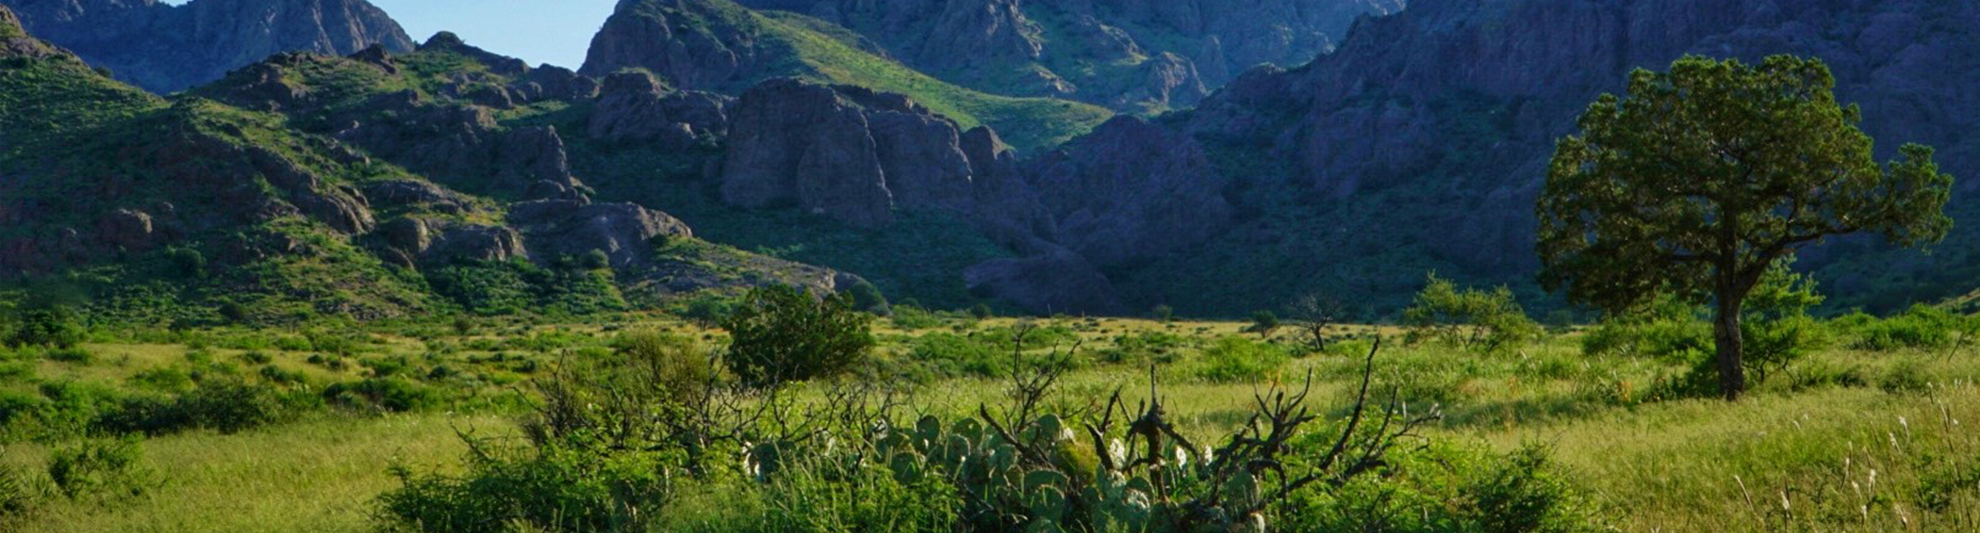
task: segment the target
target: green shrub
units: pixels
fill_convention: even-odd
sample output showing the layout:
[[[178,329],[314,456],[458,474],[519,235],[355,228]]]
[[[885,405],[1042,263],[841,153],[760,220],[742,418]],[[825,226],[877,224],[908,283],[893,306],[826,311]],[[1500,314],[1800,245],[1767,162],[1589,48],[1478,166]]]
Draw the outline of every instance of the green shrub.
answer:
[[[381,496],[384,518],[402,530],[438,533],[506,533],[524,531],[579,533],[648,532],[647,522],[659,514],[669,492],[666,474],[676,462],[668,454],[628,451],[601,455],[556,445],[528,450],[491,450],[478,445],[465,474],[458,476],[435,474],[416,475],[399,469],[402,486]]]
[[[59,492],[70,499],[100,498],[110,499],[142,495],[149,487],[149,474],[139,466],[142,452],[139,441],[133,438],[119,439],[93,439],[57,449],[51,453],[47,473]]]
[[[1908,349],[1942,349],[1952,346],[1963,332],[1970,328],[1974,318],[1956,315],[1938,307],[1916,305],[1900,315],[1881,320],[1859,313],[1837,319],[1834,324],[1851,338],[1849,345],[1857,349],[1886,352]]]
[[[906,341],[910,356],[916,361],[930,367],[936,375],[944,377],[958,377],[969,375],[984,377],[1008,376],[1011,354],[977,338],[944,332],[933,332]]]
[[[891,312],[888,301],[878,288],[871,283],[862,279],[852,285],[845,292],[851,299],[852,308],[884,316]]]
[[[736,312],[724,325],[733,338],[726,359],[732,372],[748,384],[762,386],[829,376],[845,372],[863,359],[876,342],[868,329],[872,315],[852,309],[849,299],[841,294],[820,298],[803,289],[777,286],[753,290],[747,300],[749,304]]]
[[[77,365],[89,365],[95,362],[95,355],[88,350],[77,346],[62,348],[55,348],[47,350],[44,355],[48,360]]]
[[[252,384],[235,378],[217,378],[203,381],[191,391],[172,397],[136,396],[125,398],[117,408],[104,411],[94,423],[98,430],[113,433],[140,433],[150,435],[160,435],[195,429],[208,429],[229,434],[248,430],[287,420],[295,414],[281,394],[267,386]]]
[[[1216,340],[1203,350],[1196,373],[1200,378],[1215,382],[1254,382],[1263,380],[1291,359],[1284,349],[1275,345],[1253,341],[1242,337],[1226,336]]]
[[[1538,338],[1543,329],[1527,316],[1508,287],[1501,286],[1490,292],[1474,289],[1460,290],[1451,282],[1433,274],[1428,276],[1428,285],[1415,298],[1413,305],[1404,311],[1404,324],[1410,328],[1410,341],[1434,340],[1470,351],[1493,353],[1514,350]]]
[[[630,367],[630,372],[637,373],[638,380],[630,385],[653,388],[668,402],[682,405],[717,379],[715,368],[707,350],[691,338],[653,332],[636,332],[621,335],[615,343],[619,363]],[[613,372],[622,376],[628,372]]]
[[[1318,493],[1297,496],[1275,531],[1362,531],[1375,530],[1398,533],[1478,532],[1483,533],[1572,533],[1608,531],[1597,508],[1574,490],[1568,479],[1551,465],[1544,450],[1529,445],[1505,456],[1478,449],[1443,442],[1401,451],[1381,467],[1383,474],[1358,478],[1329,497]]]
[[[7,344],[18,347],[29,346],[60,348],[72,348],[83,342],[86,332],[80,321],[68,308],[56,306],[30,310],[21,314]]]
[[[1192,345],[1194,339],[1167,332],[1140,332],[1117,336],[1114,340],[1113,346],[1099,351],[1100,359],[1110,363],[1124,363],[1140,365],[1151,363],[1172,363],[1179,356],[1182,350]]]
[[[363,410],[391,412],[407,412],[431,409],[440,405],[444,400],[438,391],[406,380],[388,377],[381,377],[352,382],[336,383],[324,389],[322,395],[324,400],[334,405]]]
[[[941,327],[943,323],[942,318],[937,314],[917,306],[902,304],[892,307],[891,320],[895,326],[901,329],[911,331]]]

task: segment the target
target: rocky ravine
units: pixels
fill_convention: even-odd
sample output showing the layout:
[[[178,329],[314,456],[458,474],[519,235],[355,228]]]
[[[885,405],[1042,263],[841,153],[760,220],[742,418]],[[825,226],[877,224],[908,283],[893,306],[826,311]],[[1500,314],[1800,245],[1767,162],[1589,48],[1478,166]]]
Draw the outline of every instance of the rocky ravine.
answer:
[[[157,93],[169,93],[218,79],[227,72],[280,52],[307,51],[347,55],[375,44],[396,52],[411,51],[413,43],[400,26],[381,10],[363,0],[195,0],[179,7],[152,0],[0,0],[19,14],[31,34],[73,51],[91,65],[107,68],[118,79]]]

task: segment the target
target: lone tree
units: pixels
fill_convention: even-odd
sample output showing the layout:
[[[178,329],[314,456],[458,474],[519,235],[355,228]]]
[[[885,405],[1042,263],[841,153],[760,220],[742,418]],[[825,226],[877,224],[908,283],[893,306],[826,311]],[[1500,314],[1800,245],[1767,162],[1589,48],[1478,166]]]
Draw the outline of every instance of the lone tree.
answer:
[[[1602,95],[1579,120],[1580,133],[1560,140],[1538,208],[1541,282],[1551,290],[1565,289],[1570,299],[1616,312],[1636,307],[1663,291],[1697,303],[1715,303],[1715,362],[1725,399],[1737,400],[1745,390],[1740,317],[1744,301],[1776,261],[1803,246],[1842,234],[1875,233],[1897,246],[1923,246],[1941,241],[1953,223],[1942,211],[1950,196],[1952,177],[1939,172],[1930,147],[1908,144],[1900,148],[1900,158],[1881,167],[1872,157],[1872,140],[1857,127],[1862,115],[1856,106],[1840,106],[1833,94],[1834,76],[1820,60],[1774,55],[1757,66],[1690,56],[1676,61],[1668,74],[1639,70],[1631,74],[1626,96]]]
[[[780,286],[753,289],[745,298],[746,304],[722,323],[733,338],[726,357],[730,369],[749,386],[767,387],[843,373],[857,364],[876,344],[869,328],[873,315],[854,309],[851,296],[840,294],[819,297],[804,289]]]

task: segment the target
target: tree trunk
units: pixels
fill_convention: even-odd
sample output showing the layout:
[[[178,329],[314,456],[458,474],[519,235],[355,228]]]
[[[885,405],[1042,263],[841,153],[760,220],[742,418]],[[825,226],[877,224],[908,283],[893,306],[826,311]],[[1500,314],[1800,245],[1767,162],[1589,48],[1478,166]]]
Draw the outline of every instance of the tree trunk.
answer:
[[[1727,401],[1737,401],[1746,391],[1746,382],[1743,364],[1743,337],[1741,316],[1744,293],[1736,290],[1723,290],[1719,296],[1715,320],[1715,334],[1716,362],[1719,374],[1721,391]]]

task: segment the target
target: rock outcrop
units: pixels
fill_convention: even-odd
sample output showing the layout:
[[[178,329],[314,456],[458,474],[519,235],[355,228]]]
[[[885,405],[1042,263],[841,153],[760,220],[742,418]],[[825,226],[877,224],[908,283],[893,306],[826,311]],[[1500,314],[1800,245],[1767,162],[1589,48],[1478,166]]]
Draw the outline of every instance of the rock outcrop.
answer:
[[[647,70],[682,88],[705,89],[732,86],[757,74],[765,62],[785,59],[764,48],[759,36],[762,32],[752,15],[725,0],[621,0],[614,13],[594,37],[581,73],[595,77],[603,77],[623,69],[636,68]]]
[[[605,252],[614,268],[623,268],[649,265],[652,260],[652,243],[657,237],[688,238],[694,236],[687,225],[667,214],[629,203],[593,204],[568,200],[539,200],[511,205],[508,221],[524,233],[532,258],[545,263],[563,257],[574,257],[596,250]]]
[[[14,58],[39,59],[59,54],[59,50],[39,40],[29,36],[25,31],[17,15],[4,5],[0,5],[0,59]]]
[[[955,123],[902,96],[853,87],[821,85],[793,79],[779,79],[760,85],[741,96],[731,115],[729,149],[720,174],[722,197],[732,204],[750,208],[793,207],[860,227],[881,227],[893,222],[895,209],[942,210],[973,220],[999,241],[1013,246],[1051,234],[1049,219],[1020,179],[1009,150],[987,127],[965,132]]]
[[[108,69],[119,79],[157,93],[173,92],[221,78],[225,73],[280,52],[307,51],[345,55],[379,44],[394,52],[412,51],[413,43],[394,20],[364,0],[195,0],[179,7],[155,0],[0,0],[19,14],[29,33],[73,51],[90,64]]]
[[[604,82],[589,119],[587,132],[590,138],[614,144],[649,144],[668,151],[680,151],[699,145],[712,145],[728,135],[728,110],[735,99],[722,95],[699,91],[673,91],[643,71],[627,71],[609,76]]]

